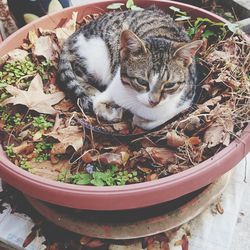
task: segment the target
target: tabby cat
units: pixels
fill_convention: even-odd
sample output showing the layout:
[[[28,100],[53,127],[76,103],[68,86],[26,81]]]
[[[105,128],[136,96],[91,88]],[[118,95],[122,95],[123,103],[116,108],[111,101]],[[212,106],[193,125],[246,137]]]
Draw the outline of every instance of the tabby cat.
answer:
[[[145,129],[151,129],[162,124],[191,105],[195,91],[196,77],[196,69],[192,58],[203,43],[199,40],[190,42],[185,30],[176,24],[171,17],[160,10],[154,8],[141,11],[134,11],[112,12],[104,14],[97,19],[83,26],[71,36],[65,43],[60,56],[58,82],[62,89],[74,100],[80,99],[85,110],[93,110],[97,116],[109,121],[116,122],[121,120],[124,109],[130,110],[133,115],[133,124]]]

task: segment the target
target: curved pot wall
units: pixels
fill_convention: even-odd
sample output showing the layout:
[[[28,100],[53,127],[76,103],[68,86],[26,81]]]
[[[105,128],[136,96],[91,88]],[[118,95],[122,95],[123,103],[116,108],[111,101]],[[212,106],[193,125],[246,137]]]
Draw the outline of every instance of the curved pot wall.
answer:
[[[250,125],[248,125],[241,137],[241,141],[234,141],[226,148],[221,151],[213,157],[196,166],[178,174],[168,177],[153,181],[125,186],[107,187],[80,186],[52,181],[32,174],[16,166],[7,159],[0,147],[0,176],[13,186],[25,193],[35,198],[56,204],[80,209],[101,210],[117,210],[130,209],[144,207],[168,201],[198,189],[212,182],[220,176],[235,166],[250,150]],[[46,16],[30,24],[19,30],[3,42],[0,47],[0,56],[19,46],[30,30],[36,29],[40,27],[50,29],[60,26],[67,19],[71,18],[72,12],[77,10],[79,21],[84,16],[91,13],[104,13],[107,5],[117,0],[94,3],[83,6],[65,9],[52,15]],[[185,11],[190,15],[194,17],[207,17],[215,21],[227,22],[222,18],[209,12],[196,7],[171,1],[156,0],[158,1],[141,1],[138,5],[145,7],[155,4],[161,8],[166,9],[170,6],[175,6]]]

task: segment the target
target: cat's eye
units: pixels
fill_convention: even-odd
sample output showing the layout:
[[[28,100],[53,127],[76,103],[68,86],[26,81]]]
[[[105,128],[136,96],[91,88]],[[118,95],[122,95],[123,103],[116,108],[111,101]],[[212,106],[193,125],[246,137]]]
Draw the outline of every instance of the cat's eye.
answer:
[[[141,78],[136,78],[137,83],[143,86],[148,88],[149,84],[148,81],[145,80]]]
[[[165,84],[164,88],[166,89],[170,89],[176,86],[177,83],[173,82],[171,83]]]

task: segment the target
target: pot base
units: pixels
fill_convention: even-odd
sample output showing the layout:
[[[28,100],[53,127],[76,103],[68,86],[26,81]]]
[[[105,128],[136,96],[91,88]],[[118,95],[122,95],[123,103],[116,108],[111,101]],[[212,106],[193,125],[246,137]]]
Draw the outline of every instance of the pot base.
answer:
[[[173,229],[189,221],[198,215],[219,197],[226,187],[230,179],[230,172],[222,176],[215,182],[204,188],[179,198],[178,199],[147,208],[139,209],[116,211],[100,211],[78,210],[50,204],[27,196],[26,197],[30,204],[41,214],[46,218],[55,224],[65,229],[81,235],[106,239],[128,239],[139,238],[152,235]]]

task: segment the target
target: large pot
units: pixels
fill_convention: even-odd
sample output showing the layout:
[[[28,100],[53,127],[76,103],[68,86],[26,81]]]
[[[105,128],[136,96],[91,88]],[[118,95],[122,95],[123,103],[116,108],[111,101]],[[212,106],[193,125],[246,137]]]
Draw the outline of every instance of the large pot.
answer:
[[[177,174],[157,180],[148,182],[123,186],[108,187],[80,186],[53,181],[32,174],[16,166],[6,158],[2,149],[0,149],[0,176],[7,182],[18,189],[32,197],[52,203],[56,204],[80,209],[101,210],[118,210],[131,209],[149,206],[171,200],[198,189],[212,182],[235,166],[250,150],[250,125],[248,125],[241,136],[240,140],[235,140],[227,147],[211,158],[194,167]],[[26,26],[19,30],[3,42],[0,47],[0,56],[21,45],[30,30],[38,29],[39,27],[51,29],[58,27],[63,20],[71,18],[72,12],[77,11],[80,19],[84,16],[88,14],[106,11],[106,6],[113,2],[121,2],[116,0],[111,0],[84,5],[65,9],[52,15],[46,16]],[[193,17],[206,17],[216,21],[227,22],[223,18],[202,9],[189,5],[176,2],[160,0],[151,1],[138,1],[138,5],[145,7],[154,4],[165,10],[170,6],[175,6],[187,12]]]

